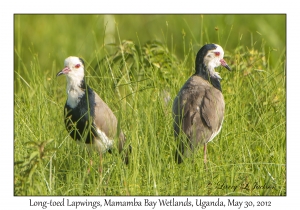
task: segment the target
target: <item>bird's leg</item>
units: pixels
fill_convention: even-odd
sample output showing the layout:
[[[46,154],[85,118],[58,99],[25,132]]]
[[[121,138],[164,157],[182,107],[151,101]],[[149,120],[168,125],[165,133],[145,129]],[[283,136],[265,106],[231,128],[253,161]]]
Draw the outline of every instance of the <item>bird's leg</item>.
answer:
[[[204,162],[206,165],[207,161],[207,143],[205,143],[204,146]]]
[[[102,152],[100,152],[99,157],[100,159],[98,171],[101,175],[102,171]]]
[[[93,164],[92,155],[93,152],[91,148],[93,148],[89,145],[91,144],[85,144],[87,149],[88,156],[90,159],[89,165],[88,168],[87,172],[89,175]]]
[[[91,169],[93,163],[92,159],[90,159],[90,163],[88,168],[88,172],[87,170],[88,174],[90,173],[90,169]]]

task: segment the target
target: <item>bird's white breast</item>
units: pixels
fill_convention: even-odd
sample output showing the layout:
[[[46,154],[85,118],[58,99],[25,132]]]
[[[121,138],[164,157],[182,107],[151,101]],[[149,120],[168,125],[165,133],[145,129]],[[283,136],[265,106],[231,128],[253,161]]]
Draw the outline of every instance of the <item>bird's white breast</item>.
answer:
[[[74,83],[70,81],[70,82],[67,83],[67,93],[68,97],[67,99],[67,103],[71,108],[75,108],[78,104],[81,98],[84,94],[84,91],[79,87],[77,83],[74,84]]]

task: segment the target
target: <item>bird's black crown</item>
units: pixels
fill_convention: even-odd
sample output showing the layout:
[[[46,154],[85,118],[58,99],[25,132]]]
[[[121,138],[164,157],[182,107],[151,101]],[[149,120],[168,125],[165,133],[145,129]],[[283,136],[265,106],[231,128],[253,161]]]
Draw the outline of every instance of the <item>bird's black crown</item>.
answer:
[[[85,65],[84,60],[81,58],[79,58],[79,59],[83,65],[84,67]]]
[[[218,47],[214,44],[207,44],[205,45],[199,50],[197,54],[195,63],[196,71],[197,72],[199,70],[200,66],[204,65],[203,62],[203,60],[205,56],[208,52],[208,51],[216,49]]]
[[[200,76],[204,79],[210,81],[210,82],[213,86],[221,91],[222,91],[220,82],[218,78],[212,77],[211,76],[207,70],[207,68],[204,63],[204,58],[208,52],[208,51],[216,49],[218,47],[214,44],[206,44],[198,51],[195,62],[195,68],[196,72],[195,74]]]

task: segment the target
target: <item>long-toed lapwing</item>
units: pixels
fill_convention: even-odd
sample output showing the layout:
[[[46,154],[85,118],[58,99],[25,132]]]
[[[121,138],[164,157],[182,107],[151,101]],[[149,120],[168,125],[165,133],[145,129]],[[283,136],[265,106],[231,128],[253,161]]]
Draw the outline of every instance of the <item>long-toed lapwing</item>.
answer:
[[[119,152],[122,152],[126,140],[122,131],[118,127],[118,122],[116,117],[112,111],[108,106],[85,82],[84,61],[80,58],[71,56],[65,59],[64,63],[64,67],[61,71],[57,73],[57,76],[66,75],[67,83],[67,100],[64,107],[65,123],[66,128],[72,138],[78,142],[82,142],[86,144],[90,153],[93,151],[97,151],[101,157],[107,151],[111,152],[114,143],[117,139]],[[126,152],[125,162],[128,163],[128,157]]]
[[[195,62],[195,74],[190,77],[183,86],[176,97],[173,103],[174,132],[175,138],[178,142],[178,147],[176,151],[175,158],[178,163],[183,162],[183,156],[187,156],[201,145],[204,145],[204,161],[206,164],[207,143],[210,141],[220,132],[224,118],[225,104],[220,82],[221,78],[218,72],[215,72],[215,68],[221,65],[230,71],[230,68],[223,58],[224,54],[222,47],[216,44],[206,44],[201,48],[197,54]]]

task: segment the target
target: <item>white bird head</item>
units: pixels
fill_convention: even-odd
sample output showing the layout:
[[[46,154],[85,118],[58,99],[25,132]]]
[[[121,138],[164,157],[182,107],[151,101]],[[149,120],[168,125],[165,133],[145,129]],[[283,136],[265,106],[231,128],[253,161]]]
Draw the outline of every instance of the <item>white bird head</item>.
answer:
[[[57,73],[57,76],[64,75],[62,74],[66,75],[67,83],[67,92],[68,96],[67,103],[72,108],[76,107],[80,100],[80,99],[84,94],[85,85],[84,78],[84,61],[80,58],[72,56],[69,57],[64,60],[64,67],[61,71]]]
[[[229,67],[223,58],[224,56],[224,52],[222,47],[216,44],[214,44],[216,47],[216,49],[210,50],[207,53],[204,58],[204,63],[207,68],[215,68],[221,65],[228,69],[230,69]]]
[[[201,71],[203,71],[208,70],[210,75],[219,79],[221,78],[218,73],[219,72],[215,72],[215,68],[221,65],[226,68],[226,69],[231,70],[223,58],[224,56],[224,51],[221,46],[220,46],[216,44],[206,44],[201,48],[197,54],[196,61],[196,72],[201,73]]]
[[[64,67],[61,71],[57,73],[57,76],[59,76],[63,74],[65,74],[67,78],[67,81],[70,82],[72,81],[76,83],[77,80],[80,85],[80,83],[84,78],[84,62],[81,58],[73,56],[69,56],[71,57],[66,58],[64,62]]]

